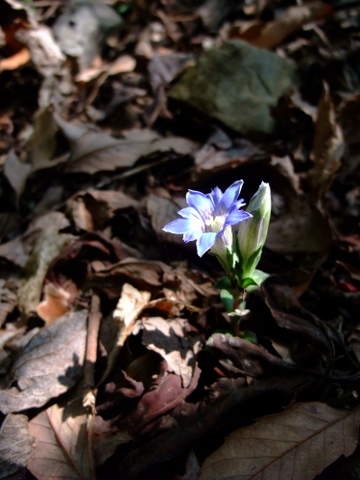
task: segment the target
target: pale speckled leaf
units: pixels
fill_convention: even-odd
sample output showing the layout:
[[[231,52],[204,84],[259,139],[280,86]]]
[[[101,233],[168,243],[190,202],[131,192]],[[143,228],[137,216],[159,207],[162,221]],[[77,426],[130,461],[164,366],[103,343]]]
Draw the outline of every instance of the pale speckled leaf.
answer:
[[[83,310],[68,313],[49,326],[44,328],[30,340],[13,366],[13,381],[16,381],[16,386],[0,391],[0,410],[4,413],[15,412],[44,405],[47,401],[64,393],[76,383],[82,374],[83,363],[85,352],[87,311]]]
[[[255,424],[241,428],[228,436],[223,445],[206,459],[202,467],[200,480],[311,480],[344,453],[345,457],[353,453],[357,443],[360,412],[359,408],[350,411],[338,410],[320,402],[295,404],[278,414],[264,417],[258,420]]]
[[[28,418],[24,415],[19,415],[9,414],[5,419],[0,430],[0,479],[9,479],[16,480],[23,477],[27,463],[33,447],[33,440],[29,432],[28,423]]]

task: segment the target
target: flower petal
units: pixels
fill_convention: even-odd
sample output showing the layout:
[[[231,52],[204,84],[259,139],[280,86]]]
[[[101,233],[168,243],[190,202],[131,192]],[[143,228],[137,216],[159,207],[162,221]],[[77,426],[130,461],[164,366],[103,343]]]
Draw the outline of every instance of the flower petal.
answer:
[[[246,205],[246,203],[243,198],[239,198],[235,204],[235,208],[237,209],[241,209],[240,208]]]
[[[234,204],[237,200],[241,189],[243,184],[243,180],[239,180],[235,182],[232,185],[226,189],[220,203],[219,207],[225,211],[230,210],[230,209]]]
[[[252,217],[252,215],[247,212],[243,210],[238,210],[229,214],[226,218],[224,223],[224,227],[231,225],[235,225],[247,219]]]
[[[193,229],[193,222],[189,219],[185,219],[181,218],[172,221],[164,227],[163,226],[163,231],[176,234],[184,234],[189,231]]]
[[[200,231],[189,231],[185,233],[184,232],[183,240],[186,244],[187,243],[194,240],[198,240],[198,239],[203,233]]]
[[[220,202],[223,196],[223,192],[222,191],[219,187],[215,187],[209,195],[208,193],[208,195],[211,200],[213,204],[213,205],[215,209]]]
[[[212,215],[213,209],[212,201],[207,196],[200,192],[192,190],[189,190],[186,196],[186,200],[189,206],[193,208],[198,211],[202,218],[205,220],[211,215]]]
[[[195,208],[191,207],[186,207],[177,212],[178,214],[184,218],[186,218],[195,217],[199,222],[203,222],[202,218],[198,211]]]
[[[198,238],[197,243],[197,252],[200,258],[204,255],[205,251],[206,252],[213,246],[216,240],[217,234],[216,232],[208,232],[203,234]]]

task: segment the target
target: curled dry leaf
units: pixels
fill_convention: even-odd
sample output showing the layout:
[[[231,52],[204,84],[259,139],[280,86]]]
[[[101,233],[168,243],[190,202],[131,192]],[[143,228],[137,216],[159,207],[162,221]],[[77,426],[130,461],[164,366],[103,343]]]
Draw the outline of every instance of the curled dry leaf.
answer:
[[[330,245],[332,241],[332,233],[328,221],[321,213],[315,205],[311,205],[306,198],[299,196],[288,206],[288,210],[276,220],[270,223],[266,246],[276,253],[286,254],[309,253],[323,253]]]
[[[65,478],[69,480],[94,480],[95,476],[92,457],[90,451],[90,445],[88,428],[90,415],[82,405],[80,399],[65,406],[54,405],[42,412],[30,421],[29,426],[30,433],[35,439],[35,447],[29,460],[28,469],[39,480],[61,480]]]
[[[332,350],[332,346],[325,329],[320,328],[321,323],[319,319],[301,305],[294,291],[289,286],[278,284],[270,278],[262,286],[265,296],[266,302],[270,309],[273,317],[280,328],[284,329],[289,332],[298,340],[314,345],[329,356]]]
[[[126,282],[130,282],[138,288],[142,290],[146,290],[152,292],[160,290],[163,284],[163,276],[165,272],[171,271],[171,267],[160,261],[152,261],[140,260],[132,258],[127,258],[107,268],[93,274],[89,278],[87,288],[97,288],[103,291],[111,298],[115,298],[120,297],[122,285]]]
[[[336,120],[335,111],[330,95],[329,88],[325,83],[323,92],[318,109],[318,115],[315,127],[314,141],[312,156],[314,163],[314,168],[311,176],[314,199],[319,201],[329,189],[336,174],[341,165],[341,159],[345,151],[345,145],[341,128]]]
[[[8,70],[14,70],[29,63],[29,62],[31,58],[30,52],[28,48],[24,47],[23,49],[11,56],[11,57],[0,60],[0,72]]]
[[[138,434],[145,431],[147,428],[151,430],[151,422],[173,409],[188,397],[194,390],[197,387],[201,371],[196,363],[194,374],[189,385],[185,389],[182,384],[181,377],[175,374],[165,372],[154,381],[153,388],[144,394],[137,405],[136,410],[132,415],[128,417],[127,422],[132,432]]]
[[[66,313],[72,308],[69,302],[71,296],[69,292],[62,288],[51,283],[47,283],[44,288],[44,300],[39,303],[36,310],[37,313],[48,325]]]
[[[151,219],[151,223],[154,230],[161,238],[174,242],[182,243],[181,237],[164,232],[162,231],[163,227],[175,218],[180,208],[172,201],[166,198],[156,195],[152,194],[147,196],[146,203],[147,210],[149,215]]]
[[[142,342],[147,348],[156,352],[164,358],[168,365],[168,371],[174,372],[181,377],[183,386],[186,388],[190,385],[194,372],[196,361],[196,355],[200,349],[201,344],[199,336],[185,319],[166,320],[160,317],[148,318],[142,322]]]
[[[67,202],[67,209],[68,213],[73,219],[77,227],[83,230],[88,231],[100,230],[105,226],[107,221],[114,216],[114,210],[119,210],[131,207],[137,207],[140,203],[133,199],[121,191],[107,191],[91,189],[85,192],[79,192]]]
[[[99,78],[99,86],[104,83],[107,77],[112,75],[116,75],[120,73],[129,72],[133,71],[136,65],[136,61],[135,58],[129,55],[122,55],[116,59],[112,62],[108,64],[103,64],[102,66],[98,67],[89,68],[85,70],[78,73],[75,78],[75,81],[81,83],[87,83]]]
[[[39,217],[32,221],[24,233],[10,241],[0,245],[0,257],[3,257],[19,266],[23,267],[26,263],[32,250],[44,231],[50,227],[53,228],[56,226],[58,231],[71,225],[64,215],[60,212],[53,211]]]
[[[266,375],[290,373],[294,371],[293,366],[288,363],[269,353],[265,348],[260,345],[256,345],[246,340],[228,335],[216,333],[211,338],[209,344],[219,357],[230,360],[230,364],[240,369],[243,374],[250,376],[258,377]]]
[[[1,467],[0,474],[0,479],[22,480],[32,449],[34,441],[29,432],[28,419],[25,415],[20,415],[8,414],[4,420],[0,430],[0,463]]]
[[[5,390],[0,391],[0,408],[3,413],[15,412],[35,407],[40,407],[52,398],[56,397],[65,392],[75,384],[81,376],[85,351],[87,311],[83,310],[66,314],[51,325],[42,329],[26,346],[16,361],[13,367],[13,380],[17,385]]]
[[[54,113],[54,119],[62,132],[70,144],[70,157],[69,161],[65,167],[66,172],[81,172],[93,174],[99,171],[112,171],[119,168],[127,168],[131,167],[141,158],[157,152],[166,152],[173,151],[181,155],[187,155],[193,152],[196,144],[190,140],[180,137],[161,138],[158,134],[150,130],[133,130],[124,135],[125,138],[121,139],[116,138],[105,132],[92,131],[81,125],[77,125],[67,122]]]
[[[101,466],[115,451],[118,446],[129,442],[134,438],[127,431],[120,431],[113,427],[111,421],[105,421],[99,415],[94,418],[93,436],[94,458],[96,465]]]
[[[15,152],[11,150],[8,155],[5,162],[4,167],[4,174],[7,179],[11,185],[15,192],[17,197],[18,202],[20,197],[23,191],[28,177],[32,170],[32,166],[31,165],[20,160]]]
[[[110,353],[107,368],[99,383],[102,383],[106,378],[115,364],[119,353],[131,331],[138,316],[147,305],[151,297],[150,292],[144,291],[140,291],[128,283],[125,283],[122,288],[122,292],[113,315],[114,320],[118,326],[117,339]]]
[[[41,297],[43,283],[48,269],[52,261],[72,243],[74,236],[70,234],[59,234],[57,226],[49,225],[42,233],[36,244],[30,257],[25,267],[27,271],[28,277],[19,288],[18,296],[19,302],[19,308],[22,313],[27,314],[31,312],[35,312]]]
[[[16,286],[10,283],[6,284],[5,280],[0,279],[0,328],[4,323],[8,314],[13,311],[17,303],[17,297],[15,292]]]
[[[311,480],[342,454],[349,456],[355,449],[357,442],[360,412],[359,408],[351,411],[337,410],[323,403],[316,402],[295,404],[281,413],[261,418],[253,425],[241,428],[228,436],[222,446],[205,460],[201,470],[200,480],[228,480],[236,478],[246,480],[276,480],[301,478],[303,480]]]
[[[319,19],[328,15],[333,11],[330,6],[322,2],[315,2],[304,5],[297,5],[289,8],[275,19],[275,21],[267,23],[262,30],[254,38],[250,31],[246,31],[241,34],[240,38],[247,40],[252,44],[259,47],[272,49],[277,46],[291,34],[302,28],[303,25],[314,20]],[[259,28],[257,25],[257,31]]]

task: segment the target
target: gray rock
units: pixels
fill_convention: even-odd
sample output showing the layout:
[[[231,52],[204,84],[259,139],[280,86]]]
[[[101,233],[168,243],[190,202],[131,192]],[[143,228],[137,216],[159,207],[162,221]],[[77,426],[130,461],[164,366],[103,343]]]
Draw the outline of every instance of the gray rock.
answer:
[[[242,134],[254,132],[269,134],[274,132],[275,122],[272,112],[281,97],[289,93],[295,80],[295,63],[276,54],[253,46],[240,40],[232,40],[225,43],[220,47],[210,50],[202,55],[195,66],[189,68],[169,92],[169,97],[188,103],[202,112],[222,122],[227,126]]]

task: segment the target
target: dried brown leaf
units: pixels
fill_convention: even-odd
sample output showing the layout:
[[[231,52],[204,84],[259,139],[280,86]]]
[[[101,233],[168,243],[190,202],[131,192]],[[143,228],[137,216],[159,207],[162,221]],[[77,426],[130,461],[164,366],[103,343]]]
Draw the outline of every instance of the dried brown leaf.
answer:
[[[35,447],[29,462],[28,469],[39,480],[61,480],[65,478],[69,480],[95,480],[95,475],[90,450],[89,435],[88,430],[89,414],[82,405],[80,399],[63,407],[55,404],[32,419],[29,425],[30,434],[36,439]]]
[[[114,211],[131,207],[137,207],[139,202],[120,191],[115,191],[93,190],[91,189],[85,192],[79,192],[67,202],[68,213],[73,219],[78,228],[89,231],[99,230],[103,228],[108,220],[113,217]]]
[[[47,401],[65,392],[75,384],[81,376],[85,351],[87,311],[83,310],[66,314],[51,325],[42,329],[26,346],[13,367],[13,379],[17,384],[9,389],[0,391],[0,408],[3,413],[15,412],[44,405]]]
[[[94,444],[94,453],[95,461],[96,465],[103,465],[108,458],[112,456],[116,449],[122,444],[130,442],[134,438],[130,433],[121,431],[115,431],[113,432],[109,431],[103,433],[98,432],[94,434],[93,440]],[[99,415],[96,419],[105,423]]]
[[[99,83],[103,84],[107,77],[111,75],[116,75],[120,73],[129,72],[133,71],[136,65],[136,61],[133,56],[127,55],[121,55],[111,63],[103,65],[99,67],[95,67],[84,70],[77,74],[75,80],[80,83],[87,83],[101,76]]]
[[[154,381],[153,388],[144,394],[137,405],[136,410],[132,415],[127,418],[127,423],[134,433],[141,433],[151,422],[173,409],[189,396],[194,390],[197,387],[201,371],[197,364],[190,384],[185,389],[182,385],[181,378],[177,375],[170,373],[166,373],[161,375]],[[151,425],[148,427],[151,429]]]
[[[30,61],[31,57],[30,52],[25,46],[24,48],[10,57],[0,60],[0,71],[13,70],[17,69],[20,67],[25,65]]]
[[[70,297],[70,293],[63,289],[62,287],[54,285],[51,283],[47,283],[44,288],[44,295],[45,297],[38,305],[36,310],[38,314],[48,325],[54,322],[55,320],[71,310],[71,306],[69,302]]]
[[[16,286],[10,283],[6,284],[5,280],[0,279],[0,326],[1,328],[6,319],[8,314],[13,311],[17,303]]]
[[[27,275],[19,289],[18,296],[19,304],[19,308],[22,313],[27,314],[31,312],[35,312],[41,297],[43,283],[47,272],[51,262],[73,242],[74,236],[70,234],[59,234],[57,225],[50,225],[44,230],[39,238],[25,267]]]
[[[151,194],[147,196],[146,202],[147,210],[150,217],[152,226],[155,232],[159,235],[164,239],[176,242],[182,243],[182,238],[178,236],[163,232],[162,228],[176,217],[180,207],[170,200],[166,198],[156,195]]]
[[[256,345],[246,340],[226,334],[215,333],[208,343],[220,358],[225,358],[230,360],[230,364],[238,368],[244,374],[248,376],[259,377],[266,375],[277,374],[282,374],[293,371],[293,366],[268,352],[265,348],[260,345]]]
[[[298,5],[290,7],[288,9],[272,22],[265,25],[260,34],[251,40],[251,44],[264,48],[273,48],[278,45],[290,35],[300,29],[305,24],[316,19],[329,15],[332,11],[330,6],[322,2],[315,2],[305,5]],[[245,38],[246,40],[246,32],[244,32]]]
[[[100,381],[101,384],[108,375],[115,364],[119,353],[129,335],[138,316],[147,305],[151,297],[150,292],[144,291],[140,291],[128,283],[125,283],[122,288],[122,292],[113,315],[114,320],[118,326],[117,339],[110,353],[107,368]]]
[[[70,160],[65,167],[66,172],[84,172],[89,174],[93,174],[99,171],[110,171],[120,168],[127,168],[131,167],[141,158],[156,152],[163,152],[174,151],[179,154],[184,155],[190,154],[195,149],[195,143],[185,138],[177,137],[162,138],[153,131],[144,129],[140,130],[133,130],[127,133],[124,139],[118,139],[105,132],[89,131],[82,125],[75,125],[65,121],[54,113],[54,117],[58,125],[71,145],[71,153]]]
[[[331,231],[328,220],[323,216],[316,206],[310,205],[307,199],[299,196],[288,206],[288,210],[276,220],[270,223],[266,246],[275,252],[283,254],[310,253],[322,253],[329,247],[332,241]]]
[[[278,284],[270,278],[262,284],[265,295],[266,302],[270,309],[273,317],[280,328],[284,329],[292,334],[297,341],[301,340],[306,343],[314,345],[323,352],[329,355],[332,350],[332,345],[326,333],[326,329],[321,329],[319,319],[301,305],[293,289],[287,285]]]
[[[174,372],[181,377],[183,386],[186,388],[190,385],[194,372],[196,363],[196,355],[200,348],[200,338],[185,319],[166,320],[160,317],[151,317],[142,322],[142,343],[149,349],[154,351],[160,355],[165,359],[168,365],[168,371]]]
[[[7,179],[13,188],[17,196],[17,202],[20,196],[23,191],[28,177],[32,170],[32,166],[30,164],[20,161],[16,154],[13,150],[9,152],[4,165],[4,174]]]
[[[62,212],[52,211],[35,219],[35,220],[31,222],[26,231],[21,235],[7,242],[0,245],[0,257],[3,257],[12,262],[22,267],[25,265],[34,246],[43,232],[50,227],[54,228],[56,227],[58,231],[71,225]]]
[[[259,420],[255,424],[239,429],[228,436],[223,445],[206,459],[203,465],[200,480],[219,480],[240,479],[247,480],[254,479],[259,480],[294,479],[311,480],[327,466],[333,462],[342,454],[349,456],[355,449],[357,441],[360,410],[345,411],[335,409],[323,403],[314,402],[295,404],[281,413],[265,417]]]
[[[99,288],[112,298],[116,298],[120,296],[122,285],[126,282],[130,282],[138,288],[142,290],[147,290],[151,292],[159,290],[163,284],[163,278],[164,272],[171,271],[171,267],[162,262],[156,261],[148,261],[131,258],[127,258],[105,269],[90,275],[87,287],[92,288]]]
[[[315,127],[312,156],[314,161],[314,168],[311,177],[313,189],[313,193],[316,200],[320,200],[329,189],[337,171],[341,165],[341,159],[345,150],[345,146],[342,131],[336,120],[334,107],[330,96],[329,87],[324,83],[324,88],[318,109],[318,115]]]

